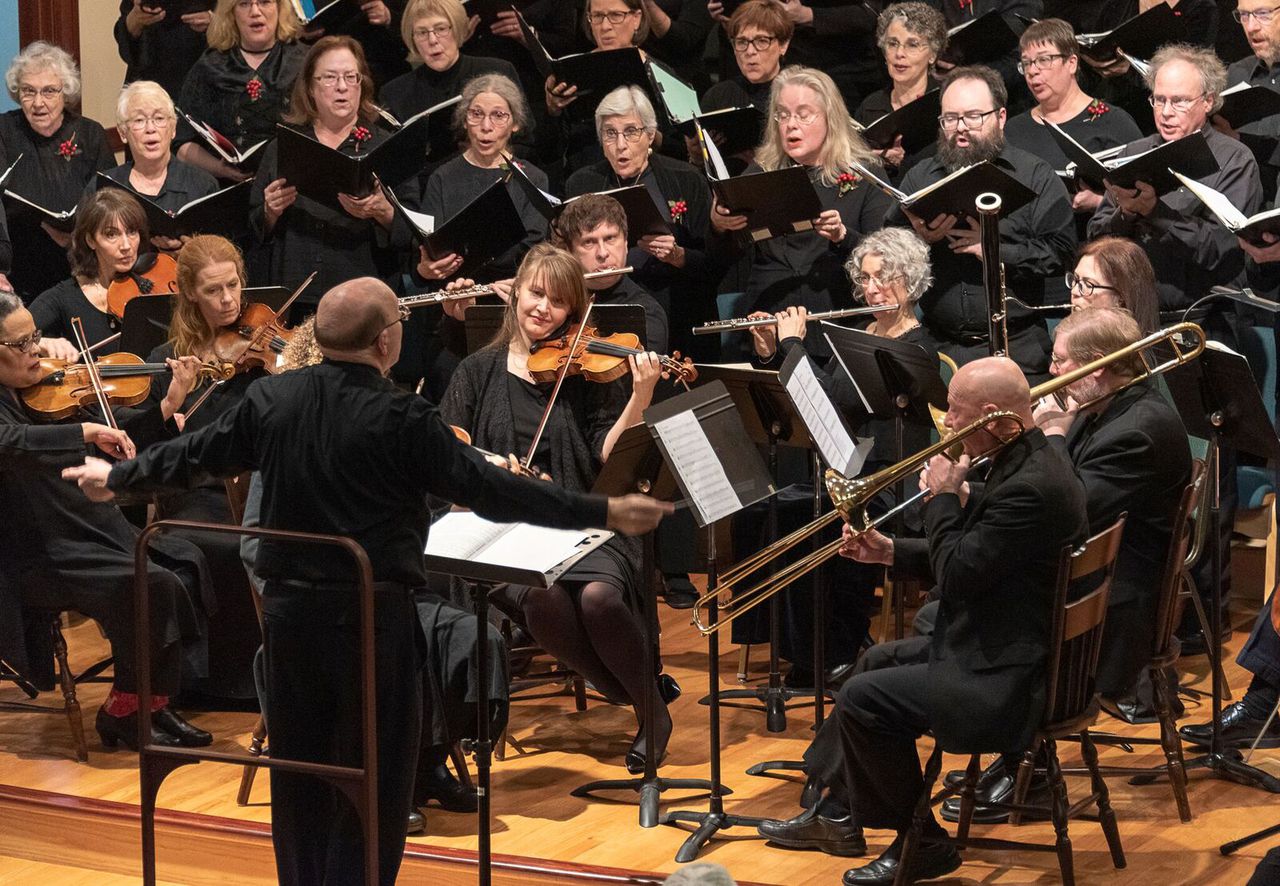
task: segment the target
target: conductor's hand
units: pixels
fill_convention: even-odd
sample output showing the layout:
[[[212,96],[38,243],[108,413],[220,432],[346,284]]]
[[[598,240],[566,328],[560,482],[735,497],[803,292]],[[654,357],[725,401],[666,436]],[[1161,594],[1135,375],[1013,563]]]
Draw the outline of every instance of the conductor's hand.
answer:
[[[608,502],[607,528],[631,536],[638,536],[655,529],[663,517],[674,512],[674,504],[639,494],[629,494],[621,497],[609,497]]]
[[[856,532],[846,523],[843,527],[843,543],[839,551],[840,555],[859,562],[888,565],[892,565],[894,554],[894,543],[893,539],[873,529],[860,533]]]
[[[130,459],[136,455],[136,448],[133,442],[124,431],[101,424],[92,422],[82,423],[83,439],[86,444],[92,444],[99,448],[103,453],[118,459]]]
[[[100,502],[110,501],[114,496],[114,492],[108,488],[107,481],[112,465],[105,460],[93,457],[86,457],[84,465],[66,468],[62,472],[63,479],[77,483],[82,491],[91,501]]]
[[[920,490],[927,492],[929,498],[944,493],[953,493],[960,497],[970,464],[970,459],[967,454],[962,456],[954,463],[944,455],[937,455],[930,459],[920,474]]]

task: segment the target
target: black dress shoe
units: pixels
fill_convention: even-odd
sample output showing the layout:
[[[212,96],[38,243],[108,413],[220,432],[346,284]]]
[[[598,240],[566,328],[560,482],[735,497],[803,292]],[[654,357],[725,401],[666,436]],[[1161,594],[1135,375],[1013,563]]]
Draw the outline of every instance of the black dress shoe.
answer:
[[[154,727],[177,738],[181,746],[188,747],[204,747],[212,744],[213,738],[211,734],[194,726],[184,719],[170,708],[167,707],[152,713],[152,722]]]
[[[757,826],[758,833],[774,844],[795,849],[817,849],[827,854],[846,857],[855,857],[866,853],[866,844],[861,827],[847,814],[842,818],[829,818],[821,814],[823,803],[818,803],[812,808],[789,820],[766,820]]]
[[[138,727],[137,712],[121,717],[110,716],[101,707],[96,714],[95,727],[104,746],[109,749],[113,749],[122,742],[130,751],[138,751]],[[177,737],[156,728],[153,722],[151,729],[151,743],[159,746],[174,747],[181,746]]]
[[[1250,715],[1242,701],[1237,701],[1222,711],[1220,716],[1222,747],[1226,749],[1250,747],[1266,722],[1266,718],[1257,718]],[[1207,747],[1211,744],[1212,723],[1183,726],[1179,732],[1183,739],[1198,746]],[[1280,748],[1280,717],[1274,718],[1258,744],[1259,748]]]
[[[984,786],[980,785],[975,797],[976,802],[972,822],[986,824],[1002,823],[1009,819],[1010,813],[1003,809],[993,807],[987,804],[1013,802],[1016,783],[1016,774],[1005,774],[1002,767],[1000,775],[992,779]],[[1047,805],[1052,797],[1046,777],[1033,774],[1024,802],[1027,805]],[[960,797],[954,796],[943,801],[941,809],[941,817],[948,822],[958,822],[960,815]],[[1024,818],[1035,819],[1048,817],[1047,811],[1043,814],[1024,814]]]
[[[439,764],[425,772],[420,771],[415,786],[416,806],[425,806],[429,800],[435,800],[447,811],[465,813],[475,813],[478,808],[478,798],[474,789],[467,787],[457,780],[444,764]]]
[[[853,673],[856,667],[856,661],[836,665],[827,669],[824,673],[824,678],[826,687],[833,690],[837,690],[841,688],[845,682]]]
[[[961,858],[955,847],[947,844],[928,843],[917,846],[912,856],[906,880],[909,883],[941,877],[959,868],[961,864]],[[845,871],[842,880],[843,886],[892,886],[896,879],[899,863],[896,840],[885,853],[865,866]]]
[[[1004,756],[997,756],[993,762],[980,773],[976,787],[976,791],[980,794],[986,790],[990,784],[1004,775]],[[951,770],[945,776],[944,783],[947,788],[959,790],[962,784],[965,774],[965,770]]]
[[[425,817],[416,809],[411,809],[408,814],[407,834],[425,834],[426,830],[426,824]]]
[[[693,608],[699,596],[694,586],[687,575],[678,574],[668,575],[663,574],[662,581],[665,590],[663,596],[666,603],[670,608],[681,610]]]
[[[665,673],[658,675],[658,687],[659,695],[664,703],[669,705],[678,699],[682,693],[682,688],[672,675]]]
[[[643,730],[638,731],[631,748],[624,757],[624,764],[627,772],[634,775],[643,774],[646,768],[645,737]],[[666,741],[657,743],[656,748],[658,760],[657,765],[661,766],[667,756]]]

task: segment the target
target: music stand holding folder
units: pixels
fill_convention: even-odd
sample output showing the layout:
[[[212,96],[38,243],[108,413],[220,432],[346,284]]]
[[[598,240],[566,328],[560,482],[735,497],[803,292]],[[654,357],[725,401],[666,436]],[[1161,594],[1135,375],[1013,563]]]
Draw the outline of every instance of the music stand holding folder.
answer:
[[[636,492],[666,501],[679,498],[679,491],[648,428],[641,423],[624,430],[615,444],[608,460],[597,477],[591,491],[597,494],[620,496]],[[656,758],[653,693],[648,693],[642,707],[642,727],[645,733],[645,770],[640,778],[596,780],[575,788],[570,796],[582,798],[599,791],[631,790],[639,793],[639,825],[643,828],[654,828],[659,822],[658,809],[660,794],[667,789],[711,791],[711,783],[703,779],[663,779],[656,774],[660,762]],[[657,641],[655,632],[658,620],[655,596],[645,582],[644,603],[645,673],[655,673],[654,651]],[[641,575],[647,577],[654,572],[654,533],[644,535]],[[732,793],[726,787],[718,786],[720,794]]]
[[[719,696],[719,637],[714,629],[719,613],[715,534],[715,523],[777,493],[724,382],[712,381],[646,409],[644,419],[699,526],[707,531],[708,623],[713,629],[707,636],[708,645],[710,781],[711,789],[707,811],[671,811],[660,817],[663,824],[695,823],[697,827],[677,852],[674,860],[683,863],[695,860],[702,846],[719,831],[734,826],[756,827],[763,819],[724,812],[721,779]]]

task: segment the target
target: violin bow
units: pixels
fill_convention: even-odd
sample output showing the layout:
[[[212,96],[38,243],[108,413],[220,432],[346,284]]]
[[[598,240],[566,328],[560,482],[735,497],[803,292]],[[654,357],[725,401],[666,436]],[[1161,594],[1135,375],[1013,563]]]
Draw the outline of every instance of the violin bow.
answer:
[[[317,275],[319,271],[313,271],[293,292],[290,296],[276,313],[275,318],[277,321],[286,314],[294,302],[309,285]]]
[[[538,425],[527,454],[522,462],[522,467],[527,471],[531,469],[532,461],[537,449],[564,380],[567,376],[573,362],[573,357],[582,340],[594,301],[594,297],[589,297],[583,314],[579,321],[579,327],[568,353],[568,356],[558,372],[554,386]]]
[[[121,338],[123,332],[118,332],[107,337],[92,345],[85,351],[81,352],[81,359],[84,359],[85,354],[89,354]]]
[[[95,361],[91,357],[85,361],[86,373],[88,377],[106,424],[113,429],[119,429],[107,396]],[[90,354],[90,349],[81,320],[78,316],[71,319],[71,326],[78,350],[83,354]]]

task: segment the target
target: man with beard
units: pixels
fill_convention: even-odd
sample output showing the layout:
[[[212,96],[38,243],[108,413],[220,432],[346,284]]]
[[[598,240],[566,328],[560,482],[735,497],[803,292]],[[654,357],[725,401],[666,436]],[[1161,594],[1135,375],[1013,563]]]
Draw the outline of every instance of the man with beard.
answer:
[[[942,83],[938,155],[916,165],[905,175],[901,189],[912,194],[967,165],[990,161],[1036,193],[1033,202],[1003,217],[1000,223],[1001,254],[1009,292],[1027,304],[1063,303],[1069,298],[1063,280],[1076,244],[1072,208],[1067,191],[1048,163],[1004,142],[1007,96],[1002,78],[990,68],[978,66],[957,68]],[[921,300],[924,323],[940,350],[961,365],[989,353],[988,306],[983,284],[979,225],[975,216],[944,215],[923,220],[900,206],[887,213],[886,225],[910,225],[930,246],[936,285]],[[1036,314],[1010,306],[1008,322],[1010,356],[1033,381],[1046,377],[1050,344],[1045,323]]]
[[[1275,7],[1274,0],[1240,0],[1232,15],[1238,21],[1250,53],[1231,64],[1227,73],[1227,87],[1243,83],[1274,89],[1280,84],[1280,10]],[[1277,175],[1280,175],[1280,159],[1275,156],[1280,144],[1280,113],[1244,125],[1236,132],[1223,117],[1215,116],[1211,119],[1216,129],[1238,139],[1252,151],[1261,168],[1265,199],[1274,199]],[[1234,27],[1223,21],[1223,30]]]

